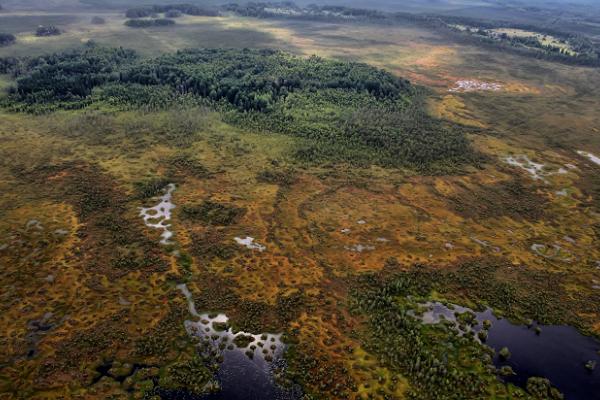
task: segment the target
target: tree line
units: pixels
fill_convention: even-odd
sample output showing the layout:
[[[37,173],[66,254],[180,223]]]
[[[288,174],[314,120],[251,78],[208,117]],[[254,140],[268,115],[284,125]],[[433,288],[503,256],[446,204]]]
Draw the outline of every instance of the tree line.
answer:
[[[258,131],[281,133],[302,138],[302,145],[294,154],[294,158],[307,163],[321,163],[328,160],[358,164],[377,164],[385,166],[407,166],[425,169],[447,170],[477,159],[461,129],[446,125],[425,113],[424,93],[404,79],[362,63],[329,60],[314,56],[306,58],[297,57],[277,50],[225,49],[186,50],[142,61],[132,50],[104,48],[91,44],[80,50],[23,60],[3,60],[0,65],[17,76],[16,86],[10,90],[7,104],[11,109],[32,112],[44,112],[59,108],[81,108],[98,101],[127,109],[152,105],[159,108],[183,102],[210,105],[221,112],[226,122]]]
[[[126,17],[131,19],[152,17],[162,13],[170,13],[172,18],[174,12],[178,12],[182,14],[197,16],[217,16],[218,12],[213,9],[205,8],[198,6],[184,3],[183,4],[158,5],[137,7],[126,10]]]
[[[320,20],[336,22],[347,21],[363,21],[392,24],[400,22],[413,24],[436,30],[440,30],[460,41],[464,41],[471,44],[484,46],[502,51],[509,51],[525,56],[545,59],[568,64],[591,66],[600,66],[600,44],[583,35],[571,32],[567,29],[542,25],[527,24],[488,20],[466,17],[430,14],[415,14],[404,12],[390,12],[341,6],[313,5],[301,7],[292,2],[250,2],[245,4],[232,3],[224,6],[224,10],[244,16],[263,18],[274,18]],[[576,54],[570,54],[561,50],[555,46],[546,46],[527,39],[517,38],[510,38],[506,40],[498,39],[468,31],[459,32],[451,26],[457,24],[465,25],[482,29],[507,28],[521,29],[554,36],[568,43]]]

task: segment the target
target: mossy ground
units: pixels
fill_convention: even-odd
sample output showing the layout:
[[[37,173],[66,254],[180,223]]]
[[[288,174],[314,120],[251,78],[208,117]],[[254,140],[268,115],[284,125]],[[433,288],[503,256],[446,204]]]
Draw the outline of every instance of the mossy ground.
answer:
[[[574,152],[583,149],[599,155],[597,95],[585,88],[600,81],[598,70],[551,64],[447,42],[436,34],[411,27],[385,27],[316,23],[288,23],[230,17],[185,19],[169,30],[129,31],[116,19],[103,28],[73,25],[66,36],[34,40],[23,34],[17,47],[0,49],[1,55],[43,52],[79,44],[84,39],[121,43],[149,54],[190,46],[269,45],[301,53],[367,61],[434,89],[432,107],[440,116],[475,128],[469,137],[474,147],[488,157],[482,169],[470,168],[453,176],[418,176],[414,171],[373,167],[356,168],[341,164],[304,166],[290,157],[300,140],[285,135],[253,133],[225,124],[216,113],[200,109],[145,113],[108,110],[54,113],[45,117],[0,113],[0,244],[9,244],[0,253],[0,299],[1,391],[10,397],[55,398],[82,395],[98,398],[124,393],[122,384],[106,377],[92,386],[96,366],[107,360],[144,363],[166,371],[170,365],[185,363],[193,349],[183,328],[187,305],[173,283],[185,280],[197,299],[197,309],[227,312],[235,326],[282,330],[292,337],[291,364],[306,360],[307,390],[339,398],[381,397],[381,391],[400,399],[411,383],[368,353],[356,332],[365,330],[365,321],[348,312],[348,282],[364,273],[383,273],[392,256],[396,270],[409,270],[416,264],[478,276],[478,270],[463,267],[470,261],[502,260],[493,273],[494,280],[512,285],[522,300],[535,288],[573,306],[567,322],[600,336],[599,291],[589,282],[598,279],[600,207],[596,195],[598,168]],[[137,209],[145,204],[135,191],[138,183],[154,179],[172,179],[178,186],[173,196],[175,247],[192,257],[185,264],[158,246],[159,232],[145,227]],[[210,200],[247,210],[234,223],[213,228],[184,217],[183,206]],[[509,154],[524,154],[555,169],[571,164],[578,167],[540,181],[502,161]],[[504,83],[506,92],[447,94],[456,80],[475,76]],[[494,303],[496,298],[459,287],[443,296],[465,304]],[[28,323],[49,312],[51,328],[32,344]],[[559,245],[569,257],[548,258],[531,251],[532,244]],[[262,253],[237,245],[232,238],[250,236],[268,248]],[[182,154],[209,172],[201,175],[172,164]],[[284,184],[262,178],[265,171],[293,171],[294,179]],[[208,237],[227,251],[214,255],[193,246]],[[500,311],[529,319],[531,310],[518,308]],[[193,128],[185,136],[177,126],[182,114]],[[131,250],[122,257],[135,263],[119,263],[118,250]],[[555,320],[556,302],[551,302],[548,322]],[[43,231],[26,224],[38,219]],[[513,202],[515,182],[522,186]],[[102,205],[87,201],[103,197]],[[360,36],[361,42],[342,40]],[[298,295],[298,302],[282,300]],[[36,355],[26,357],[33,346]],[[347,389],[334,386],[343,381]]]

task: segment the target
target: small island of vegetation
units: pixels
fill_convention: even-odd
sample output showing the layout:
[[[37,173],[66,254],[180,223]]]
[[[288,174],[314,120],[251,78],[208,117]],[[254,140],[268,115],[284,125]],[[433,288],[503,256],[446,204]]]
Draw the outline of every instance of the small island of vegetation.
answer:
[[[0,33],[0,47],[2,46],[6,46],[14,44],[16,42],[16,38],[13,34],[5,33]]]
[[[40,37],[44,37],[61,35],[62,33],[60,29],[55,26],[39,26],[36,31],[36,36]]]

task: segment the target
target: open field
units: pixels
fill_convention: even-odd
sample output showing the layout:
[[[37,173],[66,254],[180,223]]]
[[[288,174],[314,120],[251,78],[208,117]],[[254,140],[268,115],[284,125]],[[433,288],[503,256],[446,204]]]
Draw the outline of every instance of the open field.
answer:
[[[172,369],[193,360],[196,345],[187,335],[183,321],[190,318],[185,298],[176,285],[186,283],[200,312],[226,313],[233,328],[255,333],[282,333],[290,348],[288,379],[302,384],[305,393],[340,399],[407,398],[412,390],[423,389],[418,379],[386,362],[373,343],[368,313],[355,311],[353,292],[368,277],[385,281],[396,275],[424,269],[423,285],[434,285],[441,275],[451,283],[446,291],[436,287],[429,297],[478,309],[490,308],[513,321],[535,319],[544,324],[569,324],[585,334],[600,336],[600,166],[580,151],[600,156],[600,69],[563,65],[453,42],[435,31],[411,25],[386,26],[308,21],[283,21],[232,16],[178,18],[176,26],[134,30],[123,25],[125,17],[113,11],[54,15],[30,11],[0,14],[0,26],[17,35],[16,45],[0,49],[0,57],[30,56],[79,48],[87,41],[134,49],[144,58],[194,47],[277,48],[300,56],[364,62],[410,80],[427,90],[430,115],[461,126],[471,146],[484,160],[478,165],[465,165],[452,174],[424,174],[409,168],[359,167],[345,163],[305,164],[292,156],[306,139],[278,133],[266,133],[232,123],[215,110],[197,105],[153,111],[102,107],[37,115],[0,110],[0,327],[0,398],[137,398],[157,385],[189,389],[184,378],[178,387]],[[514,398],[525,391],[499,382],[480,360],[482,351],[456,341],[461,367],[481,377],[488,391],[481,398]],[[171,244],[159,246],[161,230],[145,225],[139,208],[153,206],[167,183],[176,184],[172,195]],[[239,211],[225,223],[214,223],[188,210],[210,202]],[[498,90],[451,91],[461,81],[497,84]],[[64,35],[40,38],[32,33],[40,23],[59,25]],[[468,283],[485,274],[484,287],[461,286],[445,274],[463,274]],[[132,372],[101,373],[105,362],[136,365]],[[15,83],[9,75],[0,75],[0,90]],[[93,15],[102,15],[108,23],[96,26],[88,23]],[[249,237],[260,247],[245,247],[234,239]],[[425,327],[425,336],[434,342],[442,333]]]

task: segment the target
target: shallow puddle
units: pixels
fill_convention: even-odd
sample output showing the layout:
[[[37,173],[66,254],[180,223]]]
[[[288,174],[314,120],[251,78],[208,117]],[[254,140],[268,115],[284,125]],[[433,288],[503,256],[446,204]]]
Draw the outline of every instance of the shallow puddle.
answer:
[[[525,155],[517,155],[513,156],[508,156],[503,159],[508,164],[512,166],[517,167],[529,173],[533,180],[541,180],[547,183],[546,177],[554,175],[558,175],[567,174],[568,170],[562,167],[555,171],[549,171],[543,163],[537,163],[529,159],[529,157]]]
[[[266,246],[260,245],[259,243],[255,242],[255,239],[251,237],[247,236],[248,237],[241,239],[243,238],[235,237],[234,239],[236,243],[245,247],[251,250],[257,250],[260,252],[262,252],[266,250]]]
[[[259,357],[270,361],[280,357],[285,349],[281,338],[282,334],[262,333],[255,334],[241,331],[237,332],[233,332],[232,328],[228,325],[229,319],[225,314],[219,313],[205,313],[199,314],[196,309],[191,293],[185,284],[181,284],[176,287],[183,293],[187,300],[189,313],[196,318],[196,321],[185,321],[185,327],[189,334],[201,338],[204,342],[212,345],[214,349],[234,351],[240,351],[244,354],[252,353],[252,357]]]
[[[485,91],[499,91],[503,89],[503,85],[496,83],[485,82],[476,80],[458,80],[453,88],[449,89],[449,92],[462,92]]]
[[[352,252],[356,252],[361,253],[365,251],[370,251],[375,250],[375,247],[371,245],[355,244],[351,246],[345,246],[345,249],[350,251]]]
[[[173,244],[170,240],[173,235],[172,231],[170,229],[171,225],[166,222],[171,221],[171,211],[176,207],[172,202],[172,193],[175,191],[176,187],[172,182],[164,190],[164,195],[160,198],[160,202],[156,206],[148,208],[140,208],[140,213],[139,215],[143,217],[145,225],[148,227],[162,230],[160,243],[164,245]]]
[[[560,246],[556,244],[551,245],[539,244],[531,244],[531,250],[538,255],[548,259],[563,261],[567,262],[572,260],[570,254]]]

